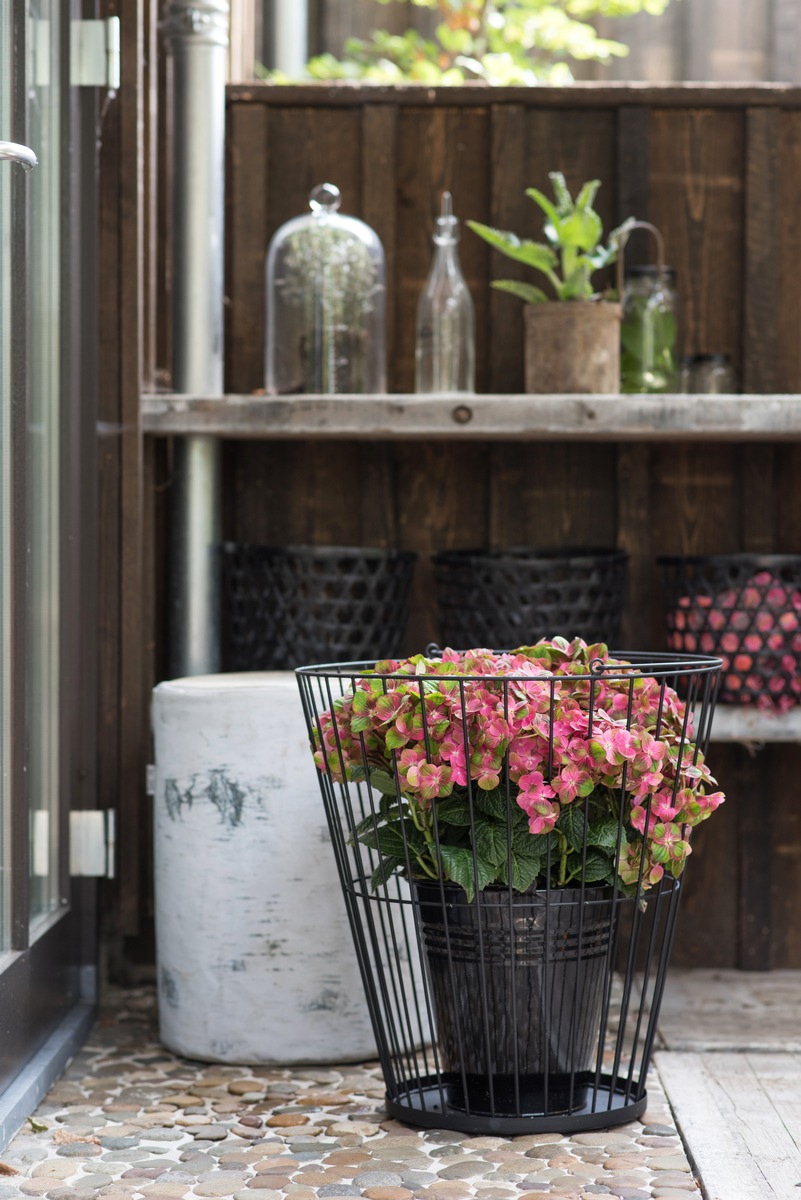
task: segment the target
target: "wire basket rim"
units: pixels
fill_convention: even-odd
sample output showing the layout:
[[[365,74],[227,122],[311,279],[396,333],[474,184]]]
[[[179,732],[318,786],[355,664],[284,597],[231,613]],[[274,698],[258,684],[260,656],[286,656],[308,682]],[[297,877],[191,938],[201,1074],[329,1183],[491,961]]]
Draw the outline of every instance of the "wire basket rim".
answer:
[[[438,673],[413,675],[396,672],[375,672],[374,666],[383,660],[365,660],[353,662],[303,665],[295,668],[295,675],[302,678],[361,678],[415,681],[440,681],[444,678],[464,682],[500,682],[518,680],[540,681],[561,680],[578,682],[605,679],[627,679],[633,676],[682,676],[690,674],[711,675],[723,669],[722,658],[715,656],[669,651],[660,655],[645,651],[609,652],[616,661],[607,666],[600,660],[593,660],[602,666],[602,670],[594,672],[590,669],[586,674],[545,674],[533,671],[529,674],[501,675],[480,674],[444,676]],[[615,671],[614,668],[627,666],[632,669]],[[511,653],[511,651],[498,651],[494,653]],[[629,658],[620,658],[625,652]]]
[[[691,555],[660,555],[655,559],[658,565],[672,566],[693,565],[723,565],[732,564],[736,565],[761,566],[765,567],[791,565],[796,566],[801,565],[801,554],[772,554],[741,552],[736,552],[729,554]]]
[[[526,560],[565,565],[582,565],[592,559],[602,559],[610,563],[626,563],[630,557],[627,551],[611,547],[578,546],[561,549],[557,547],[542,547],[521,545],[492,549],[470,548],[438,551],[430,556],[434,565],[447,565],[477,562],[501,565],[507,563],[517,565],[525,564]]]

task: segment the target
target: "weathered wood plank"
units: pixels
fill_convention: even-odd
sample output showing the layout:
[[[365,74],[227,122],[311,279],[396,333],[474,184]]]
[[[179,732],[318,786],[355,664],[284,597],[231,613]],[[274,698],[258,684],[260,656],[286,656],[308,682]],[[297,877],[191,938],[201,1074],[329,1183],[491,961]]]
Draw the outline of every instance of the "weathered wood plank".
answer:
[[[801,772],[801,735],[791,740],[796,743],[773,747],[769,759],[771,781],[779,803],[773,805],[772,839],[773,843],[771,888],[772,892],[772,910],[771,949],[774,963],[801,964],[801,924],[798,919],[799,897],[801,893],[801,806],[797,803],[785,803],[786,798],[796,795],[796,782]],[[801,710],[796,708],[791,715],[798,718]]]
[[[395,375],[397,242],[396,237],[397,218],[395,189],[397,142],[397,108],[365,104],[362,116],[362,184],[361,213],[363,220],[375,230],[381,240],[385,252],[386,272],[386,330],[387,386],[391,392],[396,388]]]
[[[777,222],[778,226],[778,280],[776,321],[777,325],[777,341],[776,390],[789,392],[801,391],[801,339],[798,335],[798,314],[801,309],[801,274],[797,265],[801,259],[801,223],[795,217],[794,209],[801,190],[801,113],[782,110],[779,121]]]
[[[801,970],[774,970],[769,973],[748,972],[739,970],[678,970],[670,968],[659,1018],[659,1037],[668,1051],[760,1051],[764,1053],[801,1053],[801,1027],[798,1016],[801,1005]]]
[[[780,111],[773,109],[751,109],[746,112],[745,230],[744,293],[745,312],[742,375],[743,391],[773,393],[777,389],[778,355],[779,211],[779,189]]]
[[[698,108],[739,109],[761,105],[793,109],[801,108],[801,86],[781,83],[740,84],[695,82],[657,84],[632,82],[604,83],[578,81],[567,87],[493,89],[492,103],[520,104],[540,108],[595,108],[599,106],[647,106],[655,108]],[[228,85],[228,96],[231,101],[246,101],[278,108],[315,106],[345,108],[364,104],[364,86],[357,83],[282,85],[251,83]],[[393,86],[369,85],[370,102],[419,107],[434,107],[444,104],[455,107],[476,106],[477,87],[430,87],[426,85],[402,84]]]
[[[355,396],[308,396],[291,398],[238,395],[211,398],[152,393],[142,398],[143,426],[147,433],[159,435],[206,433],[232,438],[398,438],[497,439],[560,440],[731,441],[801,441],[801,396],[585,396],[475,395],[459,400],[403,394],[379,397]]]
[[[801,1129],[798,1079],[801,1055],[768,1056],[763,1054],[709,1054],[659,1053],[655,1065],[688,1144],[689,1151],[699,1171],[706,1200],[784,1200],[793,1195],[801,1175]]]
[[[510,106],[493,105],[491,112],[491,175],[492,185],[489,223],[498,228],[517,231],[525,229],[531,203],[525,195],[525,188],[532,183],[526,176],[527,162],[519,147],[525,144],[526,112],[522,105]],[[489,303],[490,332],[489,361],[489,385],[494,393],[512,393],[523,389],[523,324],[520,307],[510,310],[509,297],[492,288]],[[526,278],[526,267],[493,253],[485,245],[486,278],[491,280],[502,263],[503,278]]]
[[[773,814],[778,799],[772,777],[771,762],[741,749],[736,778],[737,791],[742,801],[739,807],[739,887],[738,898],[739,918],[737,967],[747,970],[768,970],[773,964],[771,931],[773,923],[773,860],[774,826]]]
[[[423,444],[418,446],[397,446],[395,450],[398,505],[397,520],[399,548],[417,552],[419,556],[413,588],[411,612],[407,635],[407,651],[419,652],[431,640],[439,641],[439,625],[430,555],[439,550],[487,546],[487,485],[488,459],[482,447],[470,445]]]
[[[649,217],[663,233],[667,261],[677,269],[678,287],[682,301],[683,345],[685,353],[727,352],[740,373],[743,321],[744,170],[745,120],[743,112],[704,109],[681,112],[663,110],[652,112]]]
[[[649,203],[650,132],[651,111],[644,106],[620,107],[617,113],[616,124],[616,150],[617,224],[634,215],[640,221],[648,221]],[[626,248],[625,257],[627,264],[642,263],[654,261],[652,240],[644,233],[636,233]]]
[[[653,563],[651,493],[651,456],[649,447],[635,444],[625,444],[617,447],[616,476],[617,546],[629,553],[627,596],[623,617],[621,645],[627,648],[636,649],[662,644],[664,637],[663,628],[654,611],[654,567]],[[657,641],[653,640],[655,624],[659,632]]]
[[[230,135],[227,142],[228,160],[228,186],[226,196],[226,293],[225,353],[226,387],[234,392],[244,392],[264,385],[265,288],[264,283],[265,258],[269,239],[267,225],[267,201],[271,170],[268,140],[268,114],[257,106],[232,105],[228,112]],[[280,174],[280,166],[276,163],[273,168]]]

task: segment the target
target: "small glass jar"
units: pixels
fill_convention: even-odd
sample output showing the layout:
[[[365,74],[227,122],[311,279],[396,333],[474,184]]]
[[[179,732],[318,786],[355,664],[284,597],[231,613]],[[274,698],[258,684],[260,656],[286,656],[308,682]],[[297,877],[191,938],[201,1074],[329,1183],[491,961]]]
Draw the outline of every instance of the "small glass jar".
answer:
[[[693,355],[689,373],[689,392],[699,394],[733,394],[738,390],[735,371],[729,355],[721,353],[710,354],[705,353]]]
[[[664,393],[674,391],[678,384],[677,361],[677,300],[674,269],[666,266],[643,265],[626,268],[621,329],[621,390],[625,393]]]
[[[278,229],[269,246],[266,265],[266,334],[265,383],[267,394],[308,393],[312,394],[383,393],[386,389],[385,323],[385,264],[383,247],[376,233],[360,219],[339,214],[341,199],[338,187],[325,183],[313,189],[309,199],[310,213],[290,220]]]

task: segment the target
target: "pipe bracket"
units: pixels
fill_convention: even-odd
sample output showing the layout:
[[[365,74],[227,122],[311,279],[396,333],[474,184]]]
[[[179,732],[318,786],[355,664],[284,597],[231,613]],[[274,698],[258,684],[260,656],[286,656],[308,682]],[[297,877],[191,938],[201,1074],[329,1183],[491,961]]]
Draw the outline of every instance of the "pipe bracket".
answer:
[[[181,43],[189,45],[206,44],[227,47],[229,43],[229,23],[230,7],[227,0],[173,0],[165,6],[165,15],[160,27],[164,35],[168,51],[175,52]]]

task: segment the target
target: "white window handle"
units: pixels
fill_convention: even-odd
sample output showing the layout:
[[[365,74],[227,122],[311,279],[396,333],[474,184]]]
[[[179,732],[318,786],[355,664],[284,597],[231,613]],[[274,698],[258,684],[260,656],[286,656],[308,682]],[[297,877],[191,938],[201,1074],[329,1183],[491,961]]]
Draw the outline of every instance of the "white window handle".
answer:
[[[28,170],[36,166],[38,162],[36,155],[29,147],[16,143],[4,141],[0,141],[0,160],[10,160],[18,163]]]

